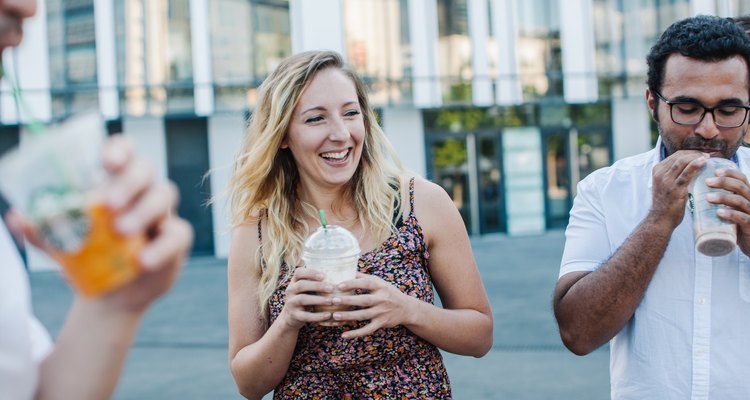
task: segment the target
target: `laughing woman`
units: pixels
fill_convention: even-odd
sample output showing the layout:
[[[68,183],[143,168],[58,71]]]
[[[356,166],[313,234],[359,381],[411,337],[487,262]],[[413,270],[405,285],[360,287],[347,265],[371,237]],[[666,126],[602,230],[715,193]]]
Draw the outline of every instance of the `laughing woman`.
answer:
[[[451,398],[451,389],[439,349],[458,354],[482,357],[492,345],[492,315],[463,223],[453,202],[441,187],[420,178],[411,177],[403,170],[369,106],[365,86],[335,52],[318,51],[297,54],[283,61],[259,88],[257,109],[253,113],[229,186],[233,227],[228,267],[230,356],[231,370],[241,395],[256,400],[273,390],[275,399]],[[302,266],[301,252],[305,238],[318,227],[317,209],[324,209],[330,223],[346,227],[356,236],[363,252],[359,260],[357,278],[340,284],[339,288],[357,294],[333,296],[333,287],[323,282],[322,273]],[[353,307],[352,311],[314,313],[312,306],[333,304]],[[349,327],[325,327],[317,324],[330,318],[348,323]],[[433,284],[443,308],[433,305]]]

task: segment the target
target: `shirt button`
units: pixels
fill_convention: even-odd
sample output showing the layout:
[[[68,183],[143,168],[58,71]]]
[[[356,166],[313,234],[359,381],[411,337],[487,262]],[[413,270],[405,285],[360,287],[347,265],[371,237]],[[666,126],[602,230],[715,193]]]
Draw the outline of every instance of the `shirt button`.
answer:
[[[705,297],[701,297],[698,302],[700,305],[704,305],[706,301]]]

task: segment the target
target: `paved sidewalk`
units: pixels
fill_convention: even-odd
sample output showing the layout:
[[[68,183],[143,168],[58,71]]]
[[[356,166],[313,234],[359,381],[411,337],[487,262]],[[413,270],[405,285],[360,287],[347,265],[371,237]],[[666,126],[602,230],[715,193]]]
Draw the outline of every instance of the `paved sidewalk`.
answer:
[[[480,359],[445,354],[446,364],[456,399],[480,400],[485,399],[535,400],[557,399],[584,400],[609,399],[608,351],[601,349],[585,357],[578,357],[566,351],[560,341],[551,311],[551,294],[557,275],[564,237],[562,231],[556,230],[537,236],[512,238],[502,235],[485,237],[472,241],[475,254],[491,303],[495,319],[493,348],[488,355]],[[226,261],[199,257],[190,261],[173,290],[150,310],[142,325],[115,395],[115,400],[239,399],[228,367],[227,352]],[[55,272],[31,273],[33,300],[36,313],[53,335],[58,332],[71,300],[70,291]]]

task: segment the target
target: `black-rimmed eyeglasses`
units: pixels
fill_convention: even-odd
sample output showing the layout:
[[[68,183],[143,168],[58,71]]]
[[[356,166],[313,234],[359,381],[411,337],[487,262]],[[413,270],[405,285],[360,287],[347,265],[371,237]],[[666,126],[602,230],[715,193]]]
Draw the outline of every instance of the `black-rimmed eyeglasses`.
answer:
[[[699,124],[704,118],[707,113],[711,113],[715,124],[721,128],[735,128],[740,126],[745,122],[750,106],[746,105],[723,105],[711,108],[705,106],[697,102],[691,101],[671,101],[666,99],[658,92],[654,91],[657,97],[670,106],[670,113],[672,121],[680,125],[691,126]]]

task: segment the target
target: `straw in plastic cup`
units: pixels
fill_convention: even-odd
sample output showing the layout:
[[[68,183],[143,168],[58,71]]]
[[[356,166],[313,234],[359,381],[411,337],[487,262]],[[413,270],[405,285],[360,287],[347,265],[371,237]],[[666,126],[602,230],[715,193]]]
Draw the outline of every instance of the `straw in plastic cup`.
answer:
[[[335,286],[342,282],[356,278],[357,269],[360,252],[358,241],[348,230],[336,225],[324,225],[319,228],[308,237],[303,248],[302,259],[307,267],[319,270],[325,273],[325,282]],[[347,306],[331,305],[329,306],[315,306],[315,312],[328,312],[343,311],[351,309]],[[318,323],[323,326],[337,326],[344,325],[344,321],[337,321],[332,319]],[[333,296],[352,294],[351,291],[342,292],[334,288]]]
[[[145,243],[145,237],[139,236],[124,237],[114,230],[113,216],[103,203],[98,190],[106,177],[100,159],[105,133],[104,123],[98,114],[91,113],[71,118],[60,124],[24,139],[19,147],[9,152],[0,159],[0,189],[14,208],[21,212],[41,236],[51,257],[61,265],[68,279],[79,292],[86,296],[98,296],[130,282],[139,275],[140,268],[137,256]]]
[[[707,202],[706,195],[710,193],[727,193],[723,189],[707,187],[704,179],[716,176],[716,170],[724,168],[737,169],[735,163],[727,159],[721,158],[709,158],[701,172],[690,182],[688,189],[689,206],[692,213],[694,238],[697,250],[705,255],[713,257],[723,256],[733,251],[736,245],[737,237],[736,224],[720,219],[717,215],[717,210],[726,206]]]

